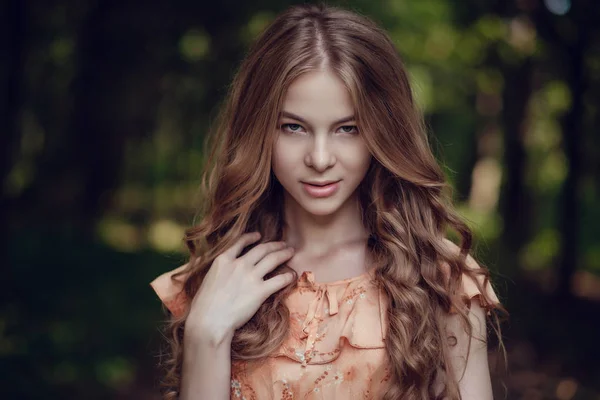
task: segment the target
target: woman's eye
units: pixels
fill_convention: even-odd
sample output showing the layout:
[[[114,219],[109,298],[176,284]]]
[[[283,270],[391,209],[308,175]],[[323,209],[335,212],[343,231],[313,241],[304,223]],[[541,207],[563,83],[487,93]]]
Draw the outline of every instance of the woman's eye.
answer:
[[[286,124],[282,124],[281,126],[282,130],[289,132],[295,133],[296,132],[301,132],[302,128],[302,126],[298,124],[290,123]]]
[[[285,132],[294,133],[303,133],[304,129],[301,124],[290,123],[286,123],[281,125],[281,130]],[[345,126],[342,126],[338,128],[339,133],[354,134],[358,133],[358,128],[354,125],[349,125]]]
[[[349,126],[343,126],[339,128],[343,133],[357,133],[358,131],[357,126],[351,125],[347,125]]]

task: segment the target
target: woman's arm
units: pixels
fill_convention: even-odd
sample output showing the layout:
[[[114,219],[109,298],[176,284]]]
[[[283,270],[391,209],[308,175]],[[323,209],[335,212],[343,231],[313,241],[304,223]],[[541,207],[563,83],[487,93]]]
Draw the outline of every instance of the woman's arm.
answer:
[[[180,396],[180,400],[200,400],[204,399],[225,400],[230,399],[231,351],[232,332],[225,332],[221,334],[210,333],[206,330],[200,330],[197,334],[191,329],[184,332],[184,349]]]
[[[473,330],[470,346],[469,345],[469,338],[457,314],[448,314],[447,325],[448,334],[456,337],[456,345],[449,348],[453,374],[458,382],[461,395],[463,400],[492,400],[493,396],[488,361],[485,311],[476,299],[472,299],[468,317]],[[467,361],[467,351],[469,356]]]
[[[279,274],[265,280],[265,276],[290,259],[295,251],[283,241],[259,243],[245,254],[241,255],[244,248],[257,242],[261,237],[259,232],[245,233],[236,240],[234,244],[214,259],[199,289],[192,300],[184,331],[183,345],[184,349],[180,392],[182,400],[208,399],[213,400],[227,400],[230,396],[231,362],[231,346],[235,330],[247,323],[269,296],[292,283],[294,276],[290,273]]]

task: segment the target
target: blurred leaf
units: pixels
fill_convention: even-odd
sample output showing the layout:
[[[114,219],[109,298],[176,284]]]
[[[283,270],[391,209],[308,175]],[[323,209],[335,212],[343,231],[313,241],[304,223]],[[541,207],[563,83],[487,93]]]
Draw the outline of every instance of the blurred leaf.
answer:
[[[180,52],[184,59],[190,62],[196,62],[204,59],[210,50],[210,38],[206,33],[199,29],[191,29],[184,34],[180,40],[179,46]]]

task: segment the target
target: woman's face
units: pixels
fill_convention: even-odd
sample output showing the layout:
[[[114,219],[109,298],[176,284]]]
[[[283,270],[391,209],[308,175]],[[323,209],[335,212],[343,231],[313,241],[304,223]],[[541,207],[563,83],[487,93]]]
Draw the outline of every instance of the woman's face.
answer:
[[[305,73],[293,82],[287,91],[278,123],[277,139],[274,146],[272,165],[274,174],[286,192],[286,202],[294,203],[313,215],[325,216],[335,213],[352,197],[367,171],[371,160],[371,156],[356,125],[352,100],[342,81],[329,70]]]

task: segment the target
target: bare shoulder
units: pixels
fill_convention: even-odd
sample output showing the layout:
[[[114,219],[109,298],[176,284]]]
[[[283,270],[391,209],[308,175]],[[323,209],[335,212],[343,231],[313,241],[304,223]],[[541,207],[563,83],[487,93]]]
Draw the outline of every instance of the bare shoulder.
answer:
[[[468,311],[468,318],[472,331],[470,337],[457,314],[448,315],[446,322],[447,335],[454,338],[454,345],[449,347],[449,354],[451,369],[458,382],[460,392],[463,399],[493,399],[488,357],[486,322],[485,309],[477,302],[473,302]]]

